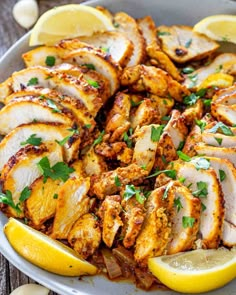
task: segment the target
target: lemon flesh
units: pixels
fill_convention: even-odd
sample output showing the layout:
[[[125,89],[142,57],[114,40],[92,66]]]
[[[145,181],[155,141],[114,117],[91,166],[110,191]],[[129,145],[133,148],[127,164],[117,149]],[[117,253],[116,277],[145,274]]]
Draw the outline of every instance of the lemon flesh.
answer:
[[[8,222],[4,228],[4,232],[9,242],[16,252],[32,263],[50,272],[65,276],[78,276],[87,274],[92,275],[97,272],[97,268],[91,264],[84,260],[80,258],[74,250],[40,232],[33,229],[17,220],[11,217]]]
[[[224,248],[216,250],[196,250],[188,252],[171,255],[162,256],[149,259],[148,266],[151,272],[164,284],[168,287],[178,292],[185,293],[201,293],[216,289],[223,286],[235,278],[236,278],[236,250],[228,250]]]
[[[236,15],[213,15],[215,16],[210,16],[202,20],[194,26],[194,31],[201,33],[202,33],[215,40],[223,41],[227,41],[231,42],[236,43]]]
[[[68,4],[70,5],[59,6],[47,11],[41,16],[32,30],[30,38],[30,46],[39,45],[50,45],[54,44],[59,41],[66,38],[72,38],[82,36],[89,36],[96,32],[100,32],[105,31],[114,30],[114,27],[110,19],[104,14],[98,10],[92,7],[87,6],[78,4]]]

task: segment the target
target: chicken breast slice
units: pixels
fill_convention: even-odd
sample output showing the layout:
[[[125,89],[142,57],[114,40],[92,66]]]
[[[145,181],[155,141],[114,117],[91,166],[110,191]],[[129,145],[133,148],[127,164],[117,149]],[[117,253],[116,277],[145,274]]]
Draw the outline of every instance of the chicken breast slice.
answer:
[[[146,46],[148,46],[154,42],[157,44],[156,26],[154,21],[151,16],[147,15],[149,16],[142,17],[144,18],[137,19],[138,26],[139,26],[142,32],[142,34],[145,40],[146,44]]]
[[[224,221],[223,227],[223,231],[222,236],[223,244],[228,247],[234,247],[236,244],[236,227],[232,224],[226,221]]]
[[[207,77],[216,72],[218,72],[235,75],[236,71],[236,66],[235,68],[236,60],[236,54],[230,53],[223,53],[219,55],[207,66],[204,66],[195,71],[189,75],[187,75],[185,80],[183,84],[188,88],[193,89],[198,88]],[[193,83],[193,79],[194,77],[194,81]]]
[[[50,141],[61,141],[68,136],[68,140],[63,146],[63,152],[66,163],[67,162],[71,161],[74,157],[78,150],[79,146],[76,144],[70,144],[69,140],[71,139],[70,134],[72,137],[72,131],[68,130],[71,126],[65,125],[50,124],[40,123],[30,123],[32,124],[27,124],[19,126],[14,129],[8,134],[3,139],[0,143],[0,171],[12,155],[13,157],[23,146],[27,144],[26,142],[33,134],[35,138],[40,138],[43,143]]]
[[[215,94],[212,99],[213,102],[217,102],[222,103],[226,105],[229,105],[236,104],[236,82],[233,86],[218,90]]]
[[[232,125],[236,124],[236,104],[234,105],[226,105],[219,103],[214,103],[214,101],[211,105],[211,112],[214,117],[218,120],[223,122],[228,125]]]
[[[236,169],[232,163],[229,160],[212,157],[211,157],[206,158],[210,161],[211,166],[215,171],[219,180],[221,185],[224,198],[225,213],[224,218],[224,223],[226,222],[230,224],[235,227],[236,227],[236,189],[235,185],[236,181]],[[227,225],[223,225],[223,232],[222,235],[223,243],[227,244],[227,241],[231,239],[227,232],[229,226]],[[227,231],[225,233],[224,230],[225,230]]]
[[[25,214],[29,221],[31,226],[37,229],[41,229],[44,223],[55,215],[58,195],[58,192],[62,183],[60,180],[53,180],[48,178],[45,184],[42,176],[33,182],[30,187],[31,193],[30,197],[26,200],[25,209]]]
[[[95,194],[99,199],[103,199],[106,197],[105,196],[114,194],[120,191],[122,187],[122,186],[135,182],[142,182],[144,177],[148,175],[148,172],[136,164],[133,163],[125,167],[120,167],[115,170],[110,171],[108,172],[102,173],[100,177],[96,179],[95,180],[90,190],[90,194]],[[121,186],[117,186],[115,181],[118,176],[118,178],[121,184]]]
[[[220,184],[218,180],[216,172],[212,168],[206,169],[197,169],[193,162],[189,162],[175,161],[172,169],[176,170],[178,178],[181,177],[185,178],[184,184],[191,189],[192,194],[201,198],[202,206],[200,221],[200,234],[202,239],[203,247],[213,249],[218,247],[221,238],[223,222],[224,218],[224,201],[222,192]],[[199,160],[197,157],[194,161]],[[205,189],[202,192],[201,189]]]
[[[229,136],[219,133],[211,133],[207,132],[207,128],[202,134],[202,141],[207,145],[209,145],[219,147],[224,147],[226,148],[231,147],[235,147],[236,145],[236,136]]]
[[[101,240],[101,232],[98,221],[97,221],[96,217],[89,213],[82,215],[77,221],[76,221],[71,230],[68,236],[68,241],[70,245],[82,258],[86,259],[90,256],[96,251],[100,244]]]
[[[75,120],[72,114],[61,106],[55,103],[50,100],[43,100],[38,98],[34,98],[30,97],[25,97],[12,101],[0,110],[0,115],[1,119],[0,126],[0,134],[4,135],[9,133],[15,128],[20,125],[35,122],[58,123],[73,127]]]
[[[70,178],[61,186],[58,195],[55,217],[53,223],[51,237],[55,239],[67,239],[72,227],[79,218],[84,214],[88,213],[90,205],[90,199],[87,195],[90,185],[90,178],[83,179],[85,178]]]
[[[150,172],[152,169],[155,162],[155,157],[158,144],[158,140],[152,140],[152,134],[153,130],[157,130],[155,129],[161,126],[159,125],[151,124],[151,125],[140,127],[142,128],[136,129],[136,130],[133,136],[135,140],[134,152],[132,162],[136,164],[141,167],[144,167],[146,171]]]
[[[184,251],[192,249],[194,245],[194,243],[197,239],[197,235],[199,230],[201,209],[201,201],[197,198],[192,195],[188,188],[176,181],[173,187],[174,201],[174,205],[176,212],[173,217],[172,222],[172,230],[170,238],[170,242],[168,243],[167,250],[167,254],[173,254]],[[184,221],[192,219],[193,223],[186,224]]]
[[[9,78],[5,81],[1,83],[0,84],[0,101],[1,103],[5,103],[5,98],[11,94],[12,93],[11,84],[12,86],[12,81],[11,77]]]
[[[204,35],[193,31],[192,27],[180,25],[175,25],[170,27],[162,25],[157,28],[157,33],[158,37],[161,41],[161,46],[163,51],[169,55],[172,60],[179,63],[183,63],[187,62],[191,60],[198,60],[208,56],[219,48],[219,46],[216,42]]]
[[[99,209],[98,214],[102,220],[102,239],[103,241],[109,248],[112,247],[114,240],[119,228],[123,225],[123,223],[120,217],[121,210],[122,210],[120,202],[120,196],[118,195],[114,195],[112,196],[106,196],[105,200],[104,200]]]
[[[3,168],[1,173],[1,177],[2,187],[3,191],[9,190],[12,194],[13,201],[15,205],[19,203],[19,200],[21,193],[25,187],[30,186],[36,179],[42,175],[41,172],[37,166],[37,164],[42,158],[47,157],[49,161],[51,166],[57,163],[63,161],[62,156],[62,149],[56,142],[51,142],[46,145],[45,144],[38,147],[36,147],[29,145],[25,147],[18,151],[15,155],[10,158]],[[18,217],[16,212],[13,208],[9,207],[7,209],[7,214],[11,216]],[[20,207],[22,208],[22,204]],[[23,211],[22,214],[23,217]]]
[[[100,175],[108,170],[107,165],[102,156],[101,156],[95,152],[94,147],[91,147],[85,154],[82,159],[83,167],[84,170],[87,176],[91,176],[94,175],[98,176]]]
[[[127,65],[128,67],[137,65],[143,62],[145,57],[146,52],[145,49],[145,41],[138,25],[134,18],[124,12],[119,12],[114,15],[113,21],[118,25],[117,30],[118,31],[122,33],[132,42],[134,46],[134,50],[132,55]]]

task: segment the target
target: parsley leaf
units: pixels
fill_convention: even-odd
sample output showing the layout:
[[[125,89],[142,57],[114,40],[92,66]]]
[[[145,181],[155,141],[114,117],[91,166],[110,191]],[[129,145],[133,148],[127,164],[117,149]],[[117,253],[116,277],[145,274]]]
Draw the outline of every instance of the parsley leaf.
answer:
[[[186,141],[180,141],[179,146],[178,145],[177,150],[182,150],[184,146],[185,142]]]
[[[208,193],[207,184],[206,182],[200,181],[201,182],[197,182],[197,190],[193,192],[192,191],[192,195],[196,197],[203,198],[207,197]]]
[[[188,77],[191,81],[191,85],[190,83],[189,88],[191,88],[195,86],[196,86],[196,85],[198,78],[198,74],[196,73],[192,75],[190,75],[192,74],[188,75]]]
[[[169,116],[164,116],[160,119],[163,121],[169,121],[171,117]]]
[[[162,197],[162,199],[166,199],[168,197],[168,193],[173,184],[172,181],[168,183],[165,189],[164,193]]]
[[[194,224],[195,220],[195,218],[187,216],[183,216],[182,219],[182,225],[184,228],[188,228],[188,227],[192,228]]]
[[[58,194],[55,193],[53,196],[53,199],[58,199]]]
[[[177,151],[177,154],[181,160],[188,162],[192,161],[191,160],[191,157],[190,157],[181,151]]]
[[[158,31],[157,34],[159,36],[167,36],[172,35],[168,32],[162,31]]]
[[[163,132],[163,130],[165,126],[166,125],[161,125],[157,127],[152,126],[151,131],[151,140],[154,142],[160,141],[159,140]]]
[[[75,171],[74,168],[68,166],[63,162],[59,162],[55,164],[55,165],[51,167],[50,164],[48,157],[43,157],[37,164],[37,166],[40,171],[44,177],[44,182],[46,182],[48,177],[54,180],[60,179],[65,182],[67,180],[68,180],[70,173],[74,172]]]
[[[126,131],[123,136],[123,138],[129,148],[133,147],[132,146],[132,141],[128,135]]]
[[[27,186],[26,186],[21,193],[19,200],[21,202],[23,202],[29,198],[31,194],[31,191],[29,187]]]
[[[94,65],[89,63],[85,63],[85,64],[80,65],[83,66],[91,70],[96,70],[95,66]]]
[[[127,200],[131,198],[131,197],[135,196],[136,200],[141,204],[143,204],[145,200],[146,199],[144,195],[141,191],[140,189],[136,189],[134,185],[127,185],[125,186],[124,199]]]
[[[183,100],[183,102],[185,105],[189,105],[190,106],[195,104],[199,98],[195,93],[191,93],[189,96],[185,96]]]
[[[234,136],[234,135],[231,129],[222,122],[218,122],[217,124],[210,129],[209,128],[208,132],[213,133],[220,132],[227,136]]]
[[[73,135],[77,133],[78,134],[79,133],[78,130],[73,129],[68,131],[71,131],[71,134],[62,139],[61,141],[55,140],[60,146],[64,146]]]
[[[146,177],[147,178],[149,178],[157,176],[161,174],[162,173],[163,173],[167,176],[173,179],[176,179],[176,170],[159,170],[161,171],[157,171],[153,173],[153,174]]]
[[[204,158],[197,157],[191,160],[191,161],[195,166],[195,167],[197,170],[202,169],[206,170],[209,169],[210,165],[210,164],[209,160],[208,160]]]
[[[38,83],[38,78],[36,77],[31,78],[28,82],[27,85],[27,86],[31,86],[39,84]]]
[[[204,202],[201,202],[201,208],[203,213],[205,211],[207,207],[202,203]]]
[[[89,79],[86,80],[89,85],[95,88],[99,88],[100,85],[99,84],[97,81]]]
[[[190,67],[186,67],[182,69],[182,73],[186,74],[190,74],[194,72],[196,70],[194,68]]]
[[[23,145],[21,146],[29,144],[35,146],[39,146],[42,142],[42,138],[38,137],[36,137],[36,134],[32,134],[26,141],[20,143],[20,145]]]
[[[143,101],[143,100],[136,102],[132,100],[131,101],[131,106],[134,107],[139,106]]]
[[[45,64],[48,66],[54,66],[55,64],[56,59],[55,58],[54,56],[47,56],[45,60]]]
[[[174,206],[177,208],[177,212],[179,212],[181,208],[183,208],[180,198],[179,196],[178,198],[174,199]]]
[[[185,43],[185,47],[188,48],[190,47],[192,43],[192,39],[190,39]]]
[[[121,185],[121,183],[119,177],[116,175],[114,179],[115,181],[115,185],[118,187],[122,186]]]
[[[48,105],[52,110],[53,113],[61,113],[61,110],[59,109],[58,108],[54,101],[50,99],[48,99],[46,100]]]
[[[103,130],[98,137],[94,140],[93,145],[94,146],[102,142],[104,134],[105,134],[105,131]]]
[[[85,124],[84,127],[88,129],[90,129],[92,125],[90,124]]]
[[[17,213],[18,214],[22,213],[21,212],[21,209],[16,205],[15,204],[12,197],[12,193],[8,190],[7,189],[5,194],[1,192],[0,195],[0,203],[6,204],[7,205],[13,208]]]
[[[206,126],[207,125],[205,121],[204,123],[204,121],[195,119],[196,125],[200,127],[201,131],[201,134],[204,130],[204,129]]]
[[[221,145],[223,140],[224,139],[220,138],[214,137],[215,141],[216,140],[219,145]]]
[[[178,178],[178,181],[182,183],[184,183],[186,179],[186,178],[181,176],[181,177]]]
[[[220,179],[221,182],[225,180],[226,176],[226,174],[224,170],[219,169],[219,173]]]

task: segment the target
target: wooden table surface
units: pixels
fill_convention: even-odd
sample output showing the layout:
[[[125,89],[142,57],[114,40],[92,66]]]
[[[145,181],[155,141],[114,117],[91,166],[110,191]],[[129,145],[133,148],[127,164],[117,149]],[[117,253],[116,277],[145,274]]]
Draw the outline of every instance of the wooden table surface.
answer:
[[[0,57],[4,54],[11,45],[23,35],[27,32],[27,31],[19,26],[14,20],[12,16],[12,9],[17,0],[0,0]],[[8,295],[15,289],[19,286],[23,284],[35,282],[29,278],[17,269],[12,265],[0,254],[0,295]],[[84,0],[55,0],[57,1],[51,0],[39,0],[38,2],[40,10],[40,14],[52,7],[57,6],[64,4],[75,3],[80,3]],[[49,294],[57,294],[52,292]]]

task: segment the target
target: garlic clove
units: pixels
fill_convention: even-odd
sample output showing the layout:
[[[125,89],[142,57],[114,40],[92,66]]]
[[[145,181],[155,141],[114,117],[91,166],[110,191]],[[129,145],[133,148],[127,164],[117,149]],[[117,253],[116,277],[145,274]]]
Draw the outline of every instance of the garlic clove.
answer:
[[[49,289],[40,285],[34,284],[26,284],[24,285],[23,285],[14,290],[10,295],[48,295],[49,293]]]
[[[21,0],[14,5],[12,13],[13,13],[13,16],[17,23],[24,28],[28,29],[29,28],[37,21],[39,14],[39,10],[37,2],[34,0]]]

